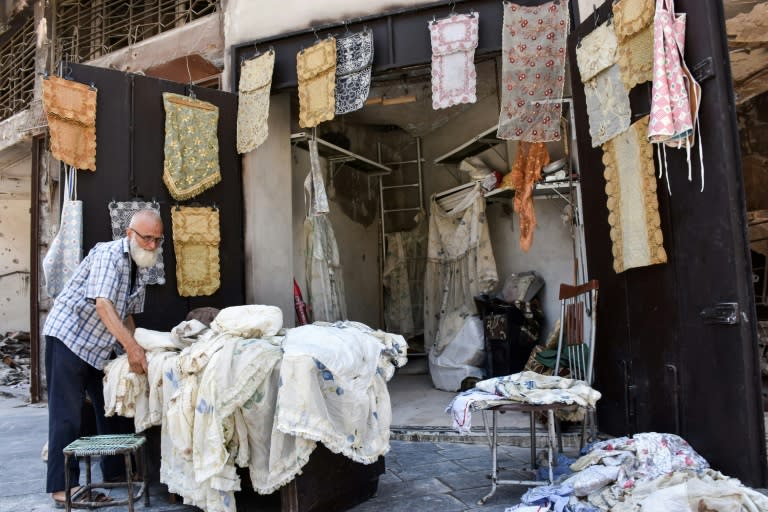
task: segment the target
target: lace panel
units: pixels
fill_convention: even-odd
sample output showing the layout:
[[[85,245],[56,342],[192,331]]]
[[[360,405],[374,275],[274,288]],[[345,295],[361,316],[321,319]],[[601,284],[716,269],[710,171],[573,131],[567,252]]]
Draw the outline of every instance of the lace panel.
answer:
[[[336,40],[337,61],[336,70],[335,113],[342,114],[354,111],[362,108],[369,94],[371,79],[371,67],[373,60],[373,41],[372,32],[367,29]]]
[[[621,133],[627,130],[630,124],[631,111],[628,93],[621,80],[618,64],[613,66],[600,73],[596,77],[584,84],[584,88],[592,142],[592,147],[597,147]]]
[[[632,125],[630,129],[603,145],[603,162],[605,166],[607,205],[609,213],[610,236],[613,244],[614,270],[618,273],[628,269],[667,262],[667,256],[663,246],[663,236],[658,208],[657,185],[654,167],[652,146],[646,139],[648,120],[647,116]]]
[[[541,142],[560,140],[561,103],[564,83],[566,50],[566,38],[569,23],[568,2],[549,2],[533,8],[504,2],[504,12],[502,50],[502,88],[501,109],[497,136],[502,139]]]
[[[474,63],[474,53],[478,43],[478,31],[479,15],[475,13],[471,15],[457,14],[428,24],[431,35],[432,57],[431,73],[432,77],[432,103],[433,109],[445,108],[459,104],[476,102],[476,71]]]
[[[275,55],[271,50],[253,59],[245,61],[241,68],[241,75],[239,87],[237,127],[237,150],[240,154],[249,152],[262,144],[268,136],[268,122],[272,73],[273,74]]]
[[[632,89],[635,85],[653,80],[653,25],[650,25],[637,33],[625,39],[618,47],[618,63],[620,67],[621,77],[623,82],[628,89]]]
[[[336,39],[328,38],[297,54],[298,95],[300,108],[299,119],[299,125],[305,128],[317,126],[320,122],[333,119],[335,112]]]
[[[614,29],[619,42],[621,42],[648,26],[652,24],[655,11],[654,0],[620,0],[612,5]]]
[[[51,140],[51,152],[55,158],[78,169],[96,170],[96,109],[97,91],[88,86],[74,81],[52,76],[42,81],[44,110],[46,114]]]
[[[219,254],[220,234],[219,211],[206,207],[179,207],[171,209],[172,219],[174,249],[176,256],[176,267],[177,289],[180,296],[200,296],[213,294],[220,287],[220,258]]]
[[[581,78],[582,83],[586,82],[616,62],[616,53],[618,42],[611,23],[609,22],[601,25],[584,37],[576,49],[577,62]]]
[[[160,213],[160,205],[156,202],[132,201],[123,202],[111,201],[108,205],[113,240],[117,240],[125,236],[132,216],[139,210],[150,209]],[[159,252],[157,261],[154,266],[146,269],[139,269],[139,273],[144,277],[143,280],[146,284],[166,284],[163,259],[163,249],[162,245],[158,247]]]

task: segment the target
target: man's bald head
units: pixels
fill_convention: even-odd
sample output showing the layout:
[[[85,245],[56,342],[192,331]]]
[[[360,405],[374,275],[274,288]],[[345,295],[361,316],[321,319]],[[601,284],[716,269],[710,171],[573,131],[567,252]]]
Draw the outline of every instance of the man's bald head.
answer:
[[[142,226],[148,228],[146,229],[159,228],[162,235],[162,220],[159,213],[153,209],[142,209],[134,213],[130,220],[129,227],[141,231]]]

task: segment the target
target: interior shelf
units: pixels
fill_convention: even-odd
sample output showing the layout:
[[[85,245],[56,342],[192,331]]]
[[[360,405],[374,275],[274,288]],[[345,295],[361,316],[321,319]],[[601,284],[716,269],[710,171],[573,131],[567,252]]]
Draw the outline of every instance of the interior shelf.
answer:
[[[345,164],[353,168],[370,176],[379,176],[391,174],[391,168],[385,165],[376,162],[326,141],[318,137],[315,138],[318,144],[318,152],[321,156],[326,158],[330,163],[339,164]],[[310,133],[304,132],[299,132],[290,135],[291,142],[296,144],[303,149],[308,149],[308,141],[312,137]]]
[[[567,198],[571,187],[576,185],[577,181],[560,180],[558,181],[551,181],[547,182],[543,181],[536,183],[533,194],[534,197],[541,196],[554,196]],[[515,191],[511,189],[506,189],[498,188],[484,194],[487,199],[494,198],[510,198],[514,196]]]
[[[496,137],[496,132],[498,127],[498,123],[493,126],[476,135],[467,141],[457,147],[435,159],[433,163],[440,164],[457,164],[466,159],[505,141]]]

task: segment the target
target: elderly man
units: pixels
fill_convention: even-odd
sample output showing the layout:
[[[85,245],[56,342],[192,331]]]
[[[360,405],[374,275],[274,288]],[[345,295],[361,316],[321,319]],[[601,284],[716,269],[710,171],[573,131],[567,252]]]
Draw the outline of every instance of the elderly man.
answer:
[[[94,405],[98,434],[114,433],[110,419],[105,418],[102,383],[104,367],[121,347],[127,355],[131,370],[140,375],[147,371],[147,358],[133,336],[135,326],[132,315],[144,311],[145,287],[140,269],[154,266],[163,238],[163,226],[159,214],[153,210],[140,210],[133,215],[125,237],[115,241],[97,244],[80,264],[55,301],[43,329],[46,340],[45,358],[49,405],[49,449],[47,475],[47,489],[58,506],[64,502],[65,482],[63,448],[79,437],[84,392]],[[101,463],[106,481],[125,474],[118,457],[111,457]],[[69,469],[71,485],[78,485],[79,467],[72,463]]]

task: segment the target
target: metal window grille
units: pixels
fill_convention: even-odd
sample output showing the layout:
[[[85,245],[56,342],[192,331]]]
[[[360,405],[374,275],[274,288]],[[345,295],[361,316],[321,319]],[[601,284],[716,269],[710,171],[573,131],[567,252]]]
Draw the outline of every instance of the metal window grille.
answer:
[[[30,8],[28,12],[20,14],[20,18],[0,36],[0,120],[5,119],[23,110],[28,106],[34,95],[35,67],[35,55],[36,37],[34,27],[34,18]]]
[[[57,48],[55,58],[59,62],[84,62],[129,46],[217,11],[221,2],[216,0],[62,0],[57,3],[55,18],[55,36]]]

